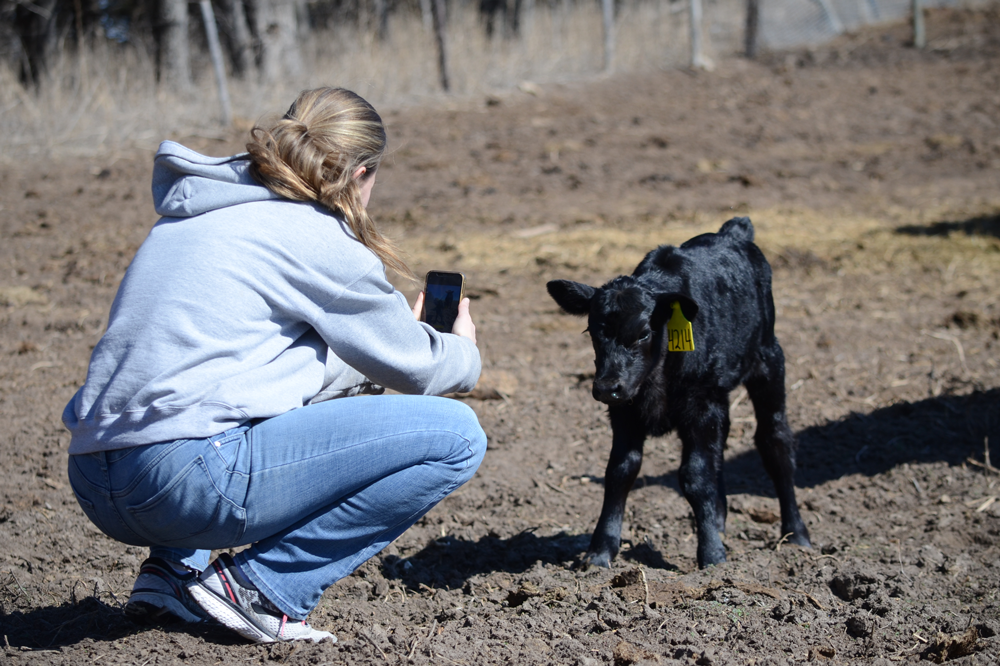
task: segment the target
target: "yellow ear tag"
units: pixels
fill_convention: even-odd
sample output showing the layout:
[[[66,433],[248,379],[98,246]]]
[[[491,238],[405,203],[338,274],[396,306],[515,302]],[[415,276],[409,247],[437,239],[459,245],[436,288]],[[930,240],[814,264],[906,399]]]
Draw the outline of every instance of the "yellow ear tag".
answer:
[[[674,301],[671,305],[673,311],[670,319],[667,323],[668,341],[668,351],[673,352],[684,351],[682,352],[694,351],[693,332],[692,325],[684,316],[681,310],[679,302]]]

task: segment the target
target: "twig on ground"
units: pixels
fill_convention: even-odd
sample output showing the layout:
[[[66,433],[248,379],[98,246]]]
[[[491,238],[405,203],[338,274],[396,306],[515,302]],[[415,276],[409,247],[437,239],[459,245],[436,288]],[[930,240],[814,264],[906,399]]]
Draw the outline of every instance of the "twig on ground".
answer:
[[[368,635],[367,631],[361,631],[358,633],[371,643],[382,656],[383,660],[387,661],[387,657],[385,653],[372,637]]]
[[[978,507],[976,509],[976,513],[980,513],[984,511],[997,501],[998,497],[996,496],[990,496]]]
[[[923,334],[938,339],[952,342],[956,348],[963,371],[967,373],[969,372],[964,353],[964,349],[959,339],[955,336],[944,333],[923,331]]]
[[[393,586],[393,588],[389,590],[383,598],[383,603],[388,603],[388,601],[398,593],[401,599],[401,603],[405,603],[407,600],[407,596],[405,592],[405,589]]]
[[[13,572],[9,570],[7,572],[11,580],[20,592],[27,600],[29,604],[34,604],[33,600],[30,594],[28,594],[20,584]],[[5,581],[4,586],[7,591],[11,592]],[[14,597],[20,596],[15,594]]]
[[[775,552],[780,551],[780,547],[792,536],[792,533],[785,533],[778,542],[775,547]]]
[[[779,586],[788,591],[797,593],[806,597],[816,608],[825,612],[826,610],[819,600],[809,593],[799,589],[789,587],[779,583]]]
[[[967,458],[967,462],[975,466],[985,469],[985,470],[993,473],[1000,474],[1000,470],[992,465],[990,459],[990,454],[989,450],[988,437],[984,438],[984,462],[979,462],[970,456]]]
[[[814,562],[823,559],[831,559],[835,561],[840,562],[841,560],[835,556],[831,554],[822,554],[811,558]]]
[[[421,637],[419,635],[414,641],[411,646],[411,648],[407,656],[408,660],[412,658],[418,645],[419,645],[421,641]],[[429,631],[426,637],[428,641],[432,638],[437,628],[437,619],[435,618]]]
[[[639,570],[643,585],[645,597],[644,598],[644,604],[647,608],[649,605],[649,588],[646,576],[643,568],[640,565]]]

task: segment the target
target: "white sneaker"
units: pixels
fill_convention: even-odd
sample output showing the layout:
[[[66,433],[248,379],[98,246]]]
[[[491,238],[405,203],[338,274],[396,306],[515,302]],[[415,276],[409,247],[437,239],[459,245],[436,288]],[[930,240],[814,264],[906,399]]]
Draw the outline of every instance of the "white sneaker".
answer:
[[[293,620],[279,610],[263,596],[228,554],[224,553],[217,558],[188,589],[192,597],[212,619],[252,641],[260,643],[269,643],[278,641],[305,640],[319,642],[325,639],[336,642],[336,637],[331,633],[313,629],[303,620]]]

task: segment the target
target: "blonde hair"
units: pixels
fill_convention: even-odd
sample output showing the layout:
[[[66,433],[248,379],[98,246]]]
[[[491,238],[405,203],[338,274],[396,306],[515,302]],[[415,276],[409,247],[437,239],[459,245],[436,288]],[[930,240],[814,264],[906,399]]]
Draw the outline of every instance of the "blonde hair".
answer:
[[[353,92],[340,88],[319,88],[302,92],[283,117],[268,128],[257,125],[250,132],[251,139],[246,147],[251,161],[251,173],[256,180],[279,196],[301,202],[316,202],[343,217],[357,240],[374,252],[385,266],[410,279],[414,277],[394,243],[380,232],[362,203],[360,181],[373,178],[386,150],[386,134],[382,119],[368,102]],[[361,166],[367,171],[357,179],[353,176]]]

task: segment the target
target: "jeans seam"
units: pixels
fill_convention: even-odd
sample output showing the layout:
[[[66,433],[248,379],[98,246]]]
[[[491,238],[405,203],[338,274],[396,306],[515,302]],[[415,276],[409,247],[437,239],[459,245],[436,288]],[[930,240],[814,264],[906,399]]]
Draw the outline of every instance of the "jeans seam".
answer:
[[[325,451],[309,457],[305,457],[266,468],[267,471],[279,470],[287,466],[296,465],[326,456],[339,454],[360,446],[370,445],[370,444],[398,437],[418,434],[424,436],[430,433],[435,433],[451,435],[461,439],[465,441],[470,452],[474,455],[471,445],[471,441],[462,433],[449,430],[439,429],[419,429],[421,430],[402,431],[370,439],[364,440],[346,447],[339,448],[335,451]],[[265,471],[265,470],[256,470],[256,472]]]

